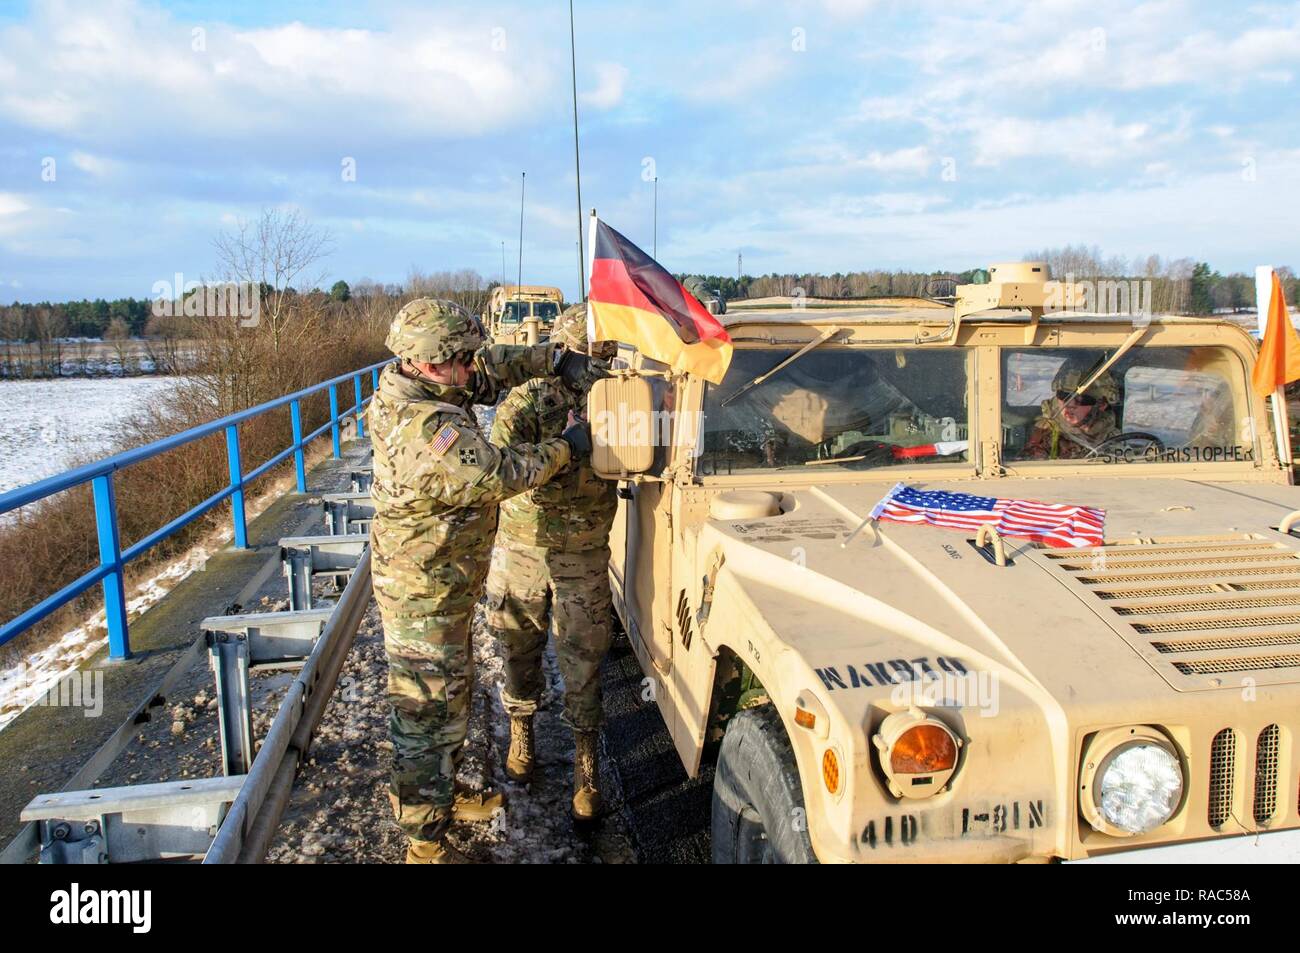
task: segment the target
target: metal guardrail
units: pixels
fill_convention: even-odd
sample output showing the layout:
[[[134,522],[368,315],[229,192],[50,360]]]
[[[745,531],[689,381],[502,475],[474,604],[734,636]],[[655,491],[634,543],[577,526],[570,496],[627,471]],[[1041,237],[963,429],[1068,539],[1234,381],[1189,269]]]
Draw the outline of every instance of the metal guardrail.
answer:
[[[365,436],[361,410],[371,401],[362,397],[362,377],[369,372],[373,391],[378,385],[379,372],[391,359],[337,377],[181,433],[0,494],[0,515],[88,482],[92,485],[100,565],[0,626],[1,646],[98,583],[103,587],[110,660],[122,660],[131,656],[125,598],[124,567],[128,563],[227,499],[231,500],[235,548],[247,548],[244,487],[293,455],[298,493],[307,493],[304,446],[330,430],[334,458],[341,458],[340,421],[355,417],[358,436]],[[123,550],[120,543],[114,476],[115,472],[221,431],[225,432],[230,483],[220,491]],[[248,473],[243,473],[238,425],[286,404],[291,408],[292,444]],[[303,433],[301,400],[326,389],[329,395],[330,421],[308,434]],[[349,380],[353,382],[354,406],[340,411],[338,386]]]
[[[299,766],[305,761],[313,735],[325,711],[370,600],[372,582],[369,546],[361,552],[357,565],[305,663],[290,686],[231,805],[204,856],[204,864],[258,863],[262,862],[288,802]]]
[[[203,620],[204,635],[164,678],[161,685],[80,770],[62,792],[36,795],[20,814],[26,824],[0,855],[0,863],[18,864],[38,856],[46,864],[128,863],[200,858],[207,864],[262,862],[278,827],[296,779],[371,599],[371,567],[368,537],[355,535],[343,537],[288,537],[281,540],[282,556],[297,545],[336,551],[328,569],[349,568],[350,578],[337,603],[328,609],[219,616]],[[224,777],[168,781],[103,788],[89,787],[129,744],[142,721],[140,713],[161,702],[162,693],[196,662],[204,645],[208,649],[216,684]],[[249,675],[254,668],[285,668],[298,670],[259,747],[254,743]]]

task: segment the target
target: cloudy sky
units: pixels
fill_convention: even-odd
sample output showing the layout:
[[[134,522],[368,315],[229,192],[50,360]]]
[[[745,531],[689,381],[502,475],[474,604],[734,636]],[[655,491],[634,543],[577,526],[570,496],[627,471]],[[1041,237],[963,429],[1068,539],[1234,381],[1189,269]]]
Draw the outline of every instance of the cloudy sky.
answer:
[[[659,258],[673,270],[732,274],[740,250],[747,273],[898,267],[962,269],[1065,243],[1098,244],[1106,254],[1192,256],[1226,270],[1299,262],[1300,124],[1297,120],[1300,4],[1109,0],[959,3],[918,0],[658,0],[654,2],[577,0],[577,45],[584,204],[650,250],[653,176],[659,175]],[[428,271],[466,267],[499,276],[504,241],[511,276],[517,263],[519,172],[527,170],[524,279],[577,290],[577,264],[567,6],[562,0],[514,4],[310,0],[0,0],[0,301],[148,295],[155,281],[213,273],[213,237],[267,206],[296,207],[334,236],[328,279],[401,281],[413,266]]]

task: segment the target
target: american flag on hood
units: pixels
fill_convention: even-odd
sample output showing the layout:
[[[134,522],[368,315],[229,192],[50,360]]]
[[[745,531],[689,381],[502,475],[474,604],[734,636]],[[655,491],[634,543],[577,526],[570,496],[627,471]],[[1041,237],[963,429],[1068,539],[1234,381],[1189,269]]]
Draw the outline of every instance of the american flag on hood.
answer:
[[[974,533],[982,524],[992,524],[1001,536],[1027,539],[1057,548],[1073,548],[1103,545],[1105,510],[1092,507],[980,496],[936,490],[923,491],[899,483],[872,510],[872,517],[880,520],[916,524],[927,524]]]

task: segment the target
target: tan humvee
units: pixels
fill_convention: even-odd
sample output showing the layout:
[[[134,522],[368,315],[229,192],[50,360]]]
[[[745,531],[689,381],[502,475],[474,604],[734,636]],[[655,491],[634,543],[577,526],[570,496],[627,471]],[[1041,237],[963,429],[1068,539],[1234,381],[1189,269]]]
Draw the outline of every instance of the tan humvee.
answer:
[[[716,759],[712,842],[715,861],[1055,861],[1127,855],[1133,859],[1246,858],[1300,857],[1300,539],[1290,532],[1300,501],[1273,435],[1287,430],[1249,380],[1257,345],[1243,329],[1217,320],[1052,312],[1089,302],[1088,288],[1055,286],[1038,263],[993,268],[993,283],[959,287],[955,307],[727,312],[736,355],[719,387],[630,356],[628,369],[593,389],[590,406],[599,472],[625,481],[610,565],[616,605],[687,772]],[[1105,544],[1063,549],[982,529],[966,531],[869,519],[878,502],[899,482],[919,489],[1103,508]],[[1049,440],[1065,369],[1082,367],[1090,379],[1109,375],[1119,393],[1086,406],[1114,419],[1084,444]],[[1077,375],[1063,393],[1077,413],[1092,390]]]
[[[560,288],[549,286],[499,286],[493,289],[484,321],[494,342],[512,344],[534,344],[547,338],[556,318],[563,306],[563,295]]]

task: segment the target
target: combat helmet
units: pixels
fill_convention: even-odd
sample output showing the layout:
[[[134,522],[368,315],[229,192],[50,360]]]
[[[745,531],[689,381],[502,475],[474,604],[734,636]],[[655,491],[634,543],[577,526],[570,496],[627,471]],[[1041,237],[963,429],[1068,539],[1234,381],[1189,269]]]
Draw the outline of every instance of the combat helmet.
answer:
[[[1096,371],[1097,363],[1070,359],[1065,362],[1057,372],[1052,382],[1053,392],[1072,392]],[[1109,371],[1104,371],[1083,391],[1084,395],[1105,401],[1112,406],[1119,402],[1119,385]]]
[[[596,341],[593,347],[589,345],[587,318],[587,305],[580,302],[569,307],[557,318],[550,332],[550,340],[572,350],[589,354],[598,360],[609,361],[617,355],[618,344],[614,341]]]
[[[550,339],[572,350],[585,353],[588,349],[587,318],[587,304],[577,303],[569,307],[556,318],[550,333]]]
[[[440,364],[450,360],[459,353],[476,351],[483,343],[485,336],[480,321],[463,308],[451,301],[420,297],[405,304],[394,317],[386,341],[386,346],[396,355],[413,361]]]

